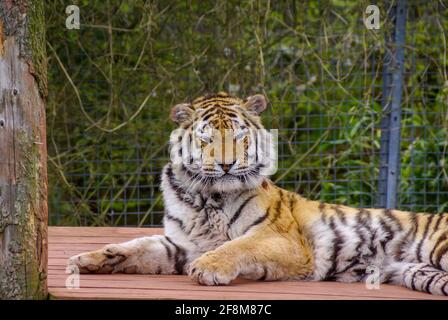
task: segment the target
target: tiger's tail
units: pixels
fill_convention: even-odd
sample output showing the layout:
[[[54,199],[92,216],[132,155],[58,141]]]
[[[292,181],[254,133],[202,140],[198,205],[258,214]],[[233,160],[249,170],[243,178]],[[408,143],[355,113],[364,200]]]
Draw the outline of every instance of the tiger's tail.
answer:
[[[420,291],[432,294],[448,296],[448,272],[436,268],[430,264],[422,263],[417,263],[398,262],[390,264],[385,274],[387,279],[385,282],[387,282],[403,286],[413,290]]]

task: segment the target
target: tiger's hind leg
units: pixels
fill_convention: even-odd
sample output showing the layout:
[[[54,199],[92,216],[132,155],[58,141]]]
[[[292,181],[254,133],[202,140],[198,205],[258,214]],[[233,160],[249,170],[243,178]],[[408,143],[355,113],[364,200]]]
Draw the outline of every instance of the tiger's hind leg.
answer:
[[[430,243],[427,247],[426,259],[429,263],[435,267],[443,270],[448,272],[448,228],[443,229],[445,230],[441,230],[437,233],[437,237],[430,239]]]
[[[387,253],[395,261],[400,261],[412,263],[425,263],[430,265],[437,269],[448,272],[448,214],[408,213],[407,215],[409,220],[407,225],[403,223],[404,228],[402,233],[395,239],[396,246],[389,246],[390,251]]]
[[[448,296],[448,272],[438,269],[431,265],[426,263],[418,263],[396,262],[389,265],[384,274],[383,281],[394,284],[403,286],[413,290],[439,295],[444,295]]]

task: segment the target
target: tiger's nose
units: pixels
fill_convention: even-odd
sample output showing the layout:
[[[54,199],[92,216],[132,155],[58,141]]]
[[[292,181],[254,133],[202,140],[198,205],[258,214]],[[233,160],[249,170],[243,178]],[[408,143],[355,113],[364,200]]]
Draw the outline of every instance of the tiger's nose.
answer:
[[[219,164],[219,165],[225,173],[229,173],[227,172],[232,168],[236,161],[232,162],[234,163],[228,164]]]

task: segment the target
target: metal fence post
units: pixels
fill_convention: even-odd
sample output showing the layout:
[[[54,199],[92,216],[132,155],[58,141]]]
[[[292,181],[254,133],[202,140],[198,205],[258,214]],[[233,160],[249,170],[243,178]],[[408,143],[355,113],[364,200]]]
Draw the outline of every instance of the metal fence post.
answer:
[[[380,158],[379,189],[378,206],[386,208],[396,208],[397,204],[397,189],[400,171],[400,145],[401,123],[401,106],[403,82],[404,56],[405,35],[406,23],[406,0],[398,0],[396,5],[392,11],[390,17],[394,22],[395,25],[392,34],[386,36],[386,49],[385,58],[383,66],[383,92],[382,105],[383,113],[381,121],[381,137]]]

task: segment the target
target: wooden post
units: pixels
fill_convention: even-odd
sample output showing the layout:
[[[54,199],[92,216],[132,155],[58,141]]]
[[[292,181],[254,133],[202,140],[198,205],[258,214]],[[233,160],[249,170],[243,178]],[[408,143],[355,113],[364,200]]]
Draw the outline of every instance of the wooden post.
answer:
[[[0,7],[0,299],[43,299],[47,297],[47,193],[46,140],[44,98],[46,94],[46,66],[44,12],[44,0],[0,0]]]

